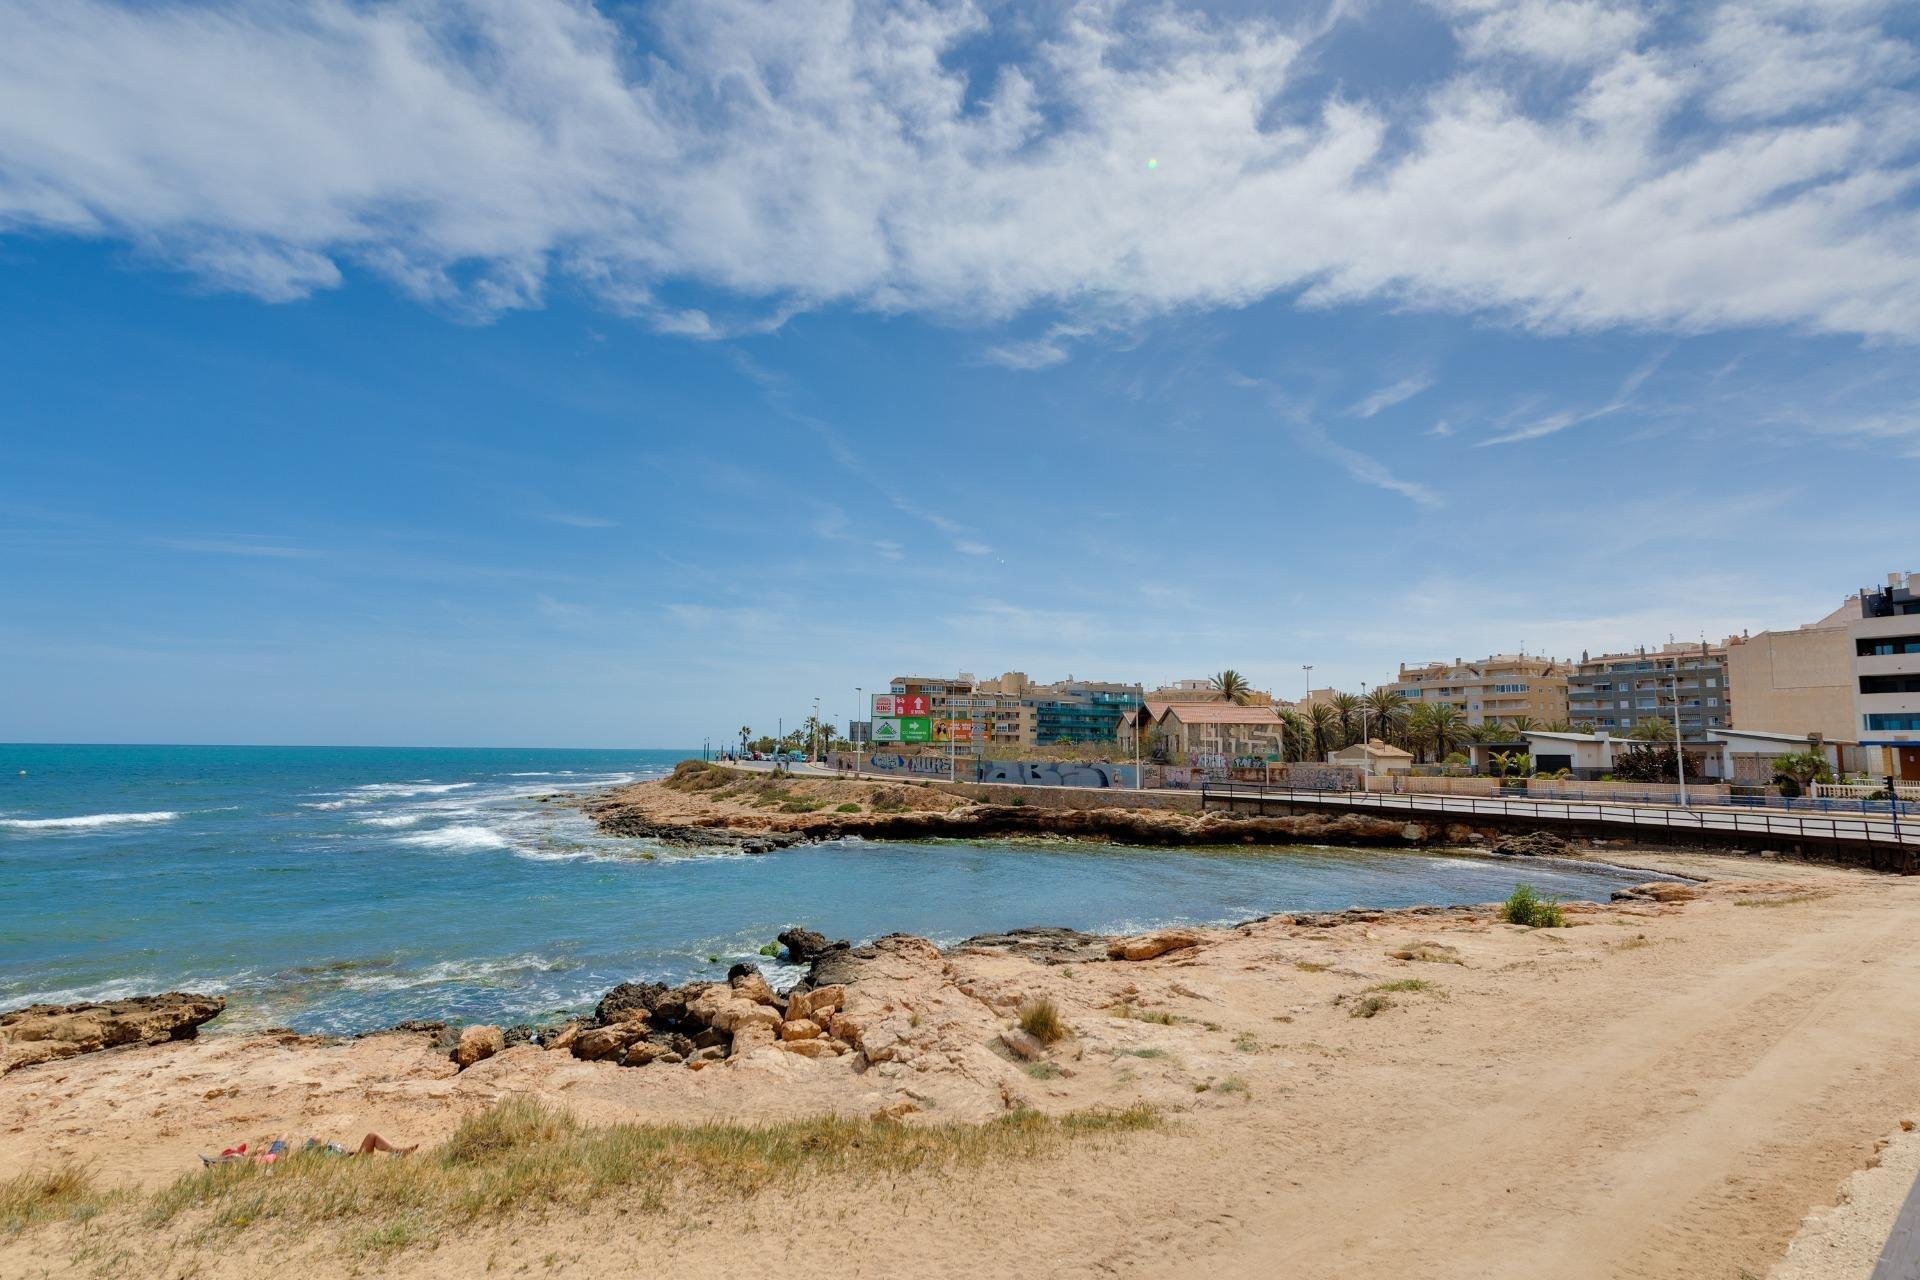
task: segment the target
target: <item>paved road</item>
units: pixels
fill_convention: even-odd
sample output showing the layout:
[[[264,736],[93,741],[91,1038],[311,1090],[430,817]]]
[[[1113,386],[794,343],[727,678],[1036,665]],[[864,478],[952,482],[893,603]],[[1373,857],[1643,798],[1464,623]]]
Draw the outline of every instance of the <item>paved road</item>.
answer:
[[[1372,810],[1397,814],[1524,817],[1545,822],[1599,823],[1637,829],[1649,828],[1819,839],[1920,849],[1920,821],[1895,822],[1890,816],[1800,813],[1753,808],[1457,796],[1422,793],[1388,794],[1267,789],[1266,804],[1312,805],[1345,810]],[[1250,809],[1259,805],[1259,788],[1246,784],[1242,793],[1209,792],[1208,804]],[[827,766],[805,763],[787,766],[795,775],[820,777],[851,776]],[[739,762],[737,768],[771,771],[772,762]],[[863,773],[852,775],[873,780],[901,780],[899,775]],[[1132,789],[1115,788],[1115,793],[1136,794]],[[1020,784],[982,783],[987,786]]]

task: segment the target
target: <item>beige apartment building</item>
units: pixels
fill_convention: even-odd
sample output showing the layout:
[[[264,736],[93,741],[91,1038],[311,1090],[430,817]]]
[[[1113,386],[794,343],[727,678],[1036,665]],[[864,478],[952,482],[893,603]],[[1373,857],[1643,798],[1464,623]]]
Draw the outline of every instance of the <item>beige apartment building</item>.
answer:
[[[1645,718],[1673,721],[1678,714],[1680,737],[1687,742],[1703,742],[1709,732],[1730,727],[1734,715],[1727,671],[1729,642],[1719,646],[1670,642],[1657,650],[1637,649],[1631,652],[1583,656],[1567,676],[1568,717],[1571,721],[1620,738],[1626,736]]]
[[[1229,763],[1235,758],[1270,758],[1281,754],[1284,729],[1278,714],[1271,706],[1244,706],[1226,702],[1148,702],[1145,707],[1130,713],[1122,720],[1118,742],[1123,750],[1133,751],[1135,736],[1143,732],[1142,753],[1167,759],[1219,756]]]
[[[1210,678],[1180,679],[1144,693],[1145,700],[1166,704],[1191,704],[1226,701],[1223,695],[1214,687]],[[1251,689],[1246,696],[1246,705],[1270,706],[1274,704],[1272,693]]]
[[[1037,715],[1035,707],[1020,694],[983,691],[989,685],[998,688],[998,682],[979,683],[969,672],[952,677],[894,676],[889,685],[892,694],[925,694],[928,700],[935,742],[948,743],[951,725],[958,722],[963,726],[958,740],[976,747],[1031,746],[1037,741]]]
[[[1526,654],[1501,654],[1474,661],[1433,662],[1417,666],[1401,665],[1398,679],[1384,687],[1401,693],[1410,707],[1422,705],[1448,705],[1461,714],[1472,727],[1490,723],[1511,724],[1524,715],[1540,727],[1568,719],[1568,672],[1571,665],[1565,660]]]
[[[1800,739],[1816,733],[1829,742],[1853,744],[1859,740],[1861,727],[1855,715],[1854,678],[1854,648],[1848,624],[1860,617],[1860,601],[1854,596],[1827,617],[1791,630],[1767,631],[1728,640],[1726,651],[1730,712],[1727,726],[1743,730],[1790,734]]]

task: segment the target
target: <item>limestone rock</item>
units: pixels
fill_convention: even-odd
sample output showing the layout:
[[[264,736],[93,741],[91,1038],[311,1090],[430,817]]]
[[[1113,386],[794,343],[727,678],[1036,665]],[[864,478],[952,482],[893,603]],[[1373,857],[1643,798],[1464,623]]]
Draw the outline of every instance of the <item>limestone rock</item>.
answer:
[[[836,1056],[845,1052],[844,1047],[826,1039],[815,1038],[784,1041],[780,1047],[790,1053],[813,1059],[821,1059]]]
[[[1702,890],[1696,886],[1674,882],[1651,882],[1625,889],[1615,890],[1610,897],[1615,901],[1646,901],[1669,903],[1690,901],[1702,897]]]
[[[703,992],[689,1007],[689,1014],[709,1026],[735,1035],[748,1026],[763,1026],[769,1033],[775,1032],[783,1019],[777,1009],[739,996],[732,988],[716,985]]]
[[[546,1040],[545,1047],[551,1050],[570,1050],[575,1041],[581,1033],[581,1028],[579,1022],[570,1022],[566,1026]]]
[[[743,1058],[757,1049],[773,1045],[777,1042],[775,1029],[760,1022],[743,1026],[734,1033],[728,1056],[729,1060]]]
[[[788,1020],[779,1027],[780,1038],[784,1041],[799,1041],[815,1039],[821,1036],[822,1030],[819,1025],[808,1019]]]
[[[1425,940],[1421,940],[1389,950],[1386,954],[1391,958],[1410,961],[1465,964],[1458,950],[1446,944]]]
[[[778,997],[762,975],[756,970],[731,981],[730,986],[736,995],[758,1004],[772,1006],[779,1003]]]
[[[1117,960],[1138,961],[1152,959],[1171,951],[1197,946],[1202,940],[1199,934],[1186,930],[1170,929],[1139,937],[1114,939],[1108,949],[1109,958]]]
[[[835,984],[808,991],[803,991],[790,994],[787,1005],[787,1016],[789,1020],[808,1018],[824,1025],[830,1015],[843,1004],[846,994],[845,985]]]
[[[500,1027],[491,1025],[471,1025],[462,1029],[453,1054],[454,1061],[463,1070],[504,1050],[506,1046],[504,1033]]]
[[[835,1012],[828,1025],[828,1032],[833,1038],[851,1043],[859,1042],[862,1026],[861,1022],[852,1015],[844,1012]]]
[[[678,1062],[682,1060],[680,1055],[676,1054],[669,1047],[646,1040],[642,1040],[630,1045],[622,1059],[623,1064],[627,1066],[642,1066],[658,1061]]]
[[[60,1005],[39,1004],[0,1015],[0,1073],[19,1067],[130,1044],[154,1045],[195,1036],[199,1027],[219,1014],[227,1003],[221,997],[175,992],[107,1002]]]
[[[598,1027],[581,1033],[572,1043],[572,1052],[575,1057],[588,1061],[622,1058],[631,1045],[646,1038],[647,1032],[646,1022],[636,1020],[605,1027]]]
[[[1039,1039],[1021,1028],[1016,1027],[1003,1030],[1000,1034],[1000,1041],[1016,1056],[1029,1061],[1037,1061],[1045,1057],[1047,1047]]]

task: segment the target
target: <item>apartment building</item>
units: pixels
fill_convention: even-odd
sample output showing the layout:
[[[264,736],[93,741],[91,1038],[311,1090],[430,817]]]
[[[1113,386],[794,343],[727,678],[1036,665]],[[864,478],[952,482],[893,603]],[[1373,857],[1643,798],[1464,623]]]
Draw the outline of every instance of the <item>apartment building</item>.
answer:
[[[1122,750],[1133,751],[1135,735],[1143,733],[1142,752],[1159,759],[1188,759],[1217,756],[1228,762],[1236,758],[1270,758],[1281,754],[1284,728],[1277,712],[1270,706],[1243,706],[1227,702],[1160,703],[1150,700],[1140,710],[1127,714],[1119,730]]]
[[[1156,702],[1174,704],[1179,703],[1190,704],[1226,701],[1209,677],[1176,680],[1153,690],[1145,691],[1144,698]],[[1275,702],[1272,693],[1250,689],[1245,696],[1244,705],[1271,706]]]
[[[1791,630],[1768,631],[1731,638],[1727,641],[1728,706],[1738,708],[1737,720],[1729,714],[1727,726],[1744,730],[1787,734],[1802,739],[1813,733],[1835,744],[1858,742],[1860,726],[1856,713],[1853,664],[1855,655],[1849,624],[1862,615],[1858,597],[1849,597],[1841,606],[1823,618]]]
[[[1523,716],[1542,726],[1568,719],[1568,661],[1535,655],[1500,654],[1474,661],[1432,662],[1416,666],[1401,665],[1398,679],[1384,687],[1401,693],[1409,705],[1447,705],[1460,712],[1470,726],[1492,723],[1511,724]]]
[[[1675,696],[1679,700],[1680,738],[1689,741],[1704,741],[1708,732],[1732,725],[1733,711],[1728,678],[1728,645],[1699,644],[1669,643],[1652,652],[1643,647],[1632,652],[1593,656],[1584,653],[1566,677],[1567,718],[1576,724],[1591,725],[1594,730],[1624,737],[1644,718],[1657,718],[1673,722]]]
[[[1884,586],[1860,591],[1857,615],[1848,621],[1848,635],[1852,645],[1852,670],[1861,746],[1873,759],[1867,768],[1877,776],[1891,774],[1901,781],[1920,782],[1920,573],[1891,573]]]
[[[923,694],[928,698],[934,741],[945,743],[953,724],[965,725],[956,732],[960,743],[983,748],[1073,742],[1110,742],[1116,738],[1123,715],[1144,703],[1141,685],[1083,680],[1072,677],[1046,684],[1036,683],[1023,672],[1007,672],[996,678],[977,681],[969,672],[953,677],[896,676],[889,684],[894,694]]]

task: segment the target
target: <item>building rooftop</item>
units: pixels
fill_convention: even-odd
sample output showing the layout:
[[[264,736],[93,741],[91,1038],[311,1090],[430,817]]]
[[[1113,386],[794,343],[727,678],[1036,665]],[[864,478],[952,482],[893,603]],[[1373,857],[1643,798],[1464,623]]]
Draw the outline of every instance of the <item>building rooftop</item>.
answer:
[[[1164,711],[1155,716],[1170,714],[1189,724],[1204,723],[1249,724],[1280,724],[1279,714],[1270,706],[1251,705],[1247,706],[1224,703],[1178,703],[1167,705]]]

